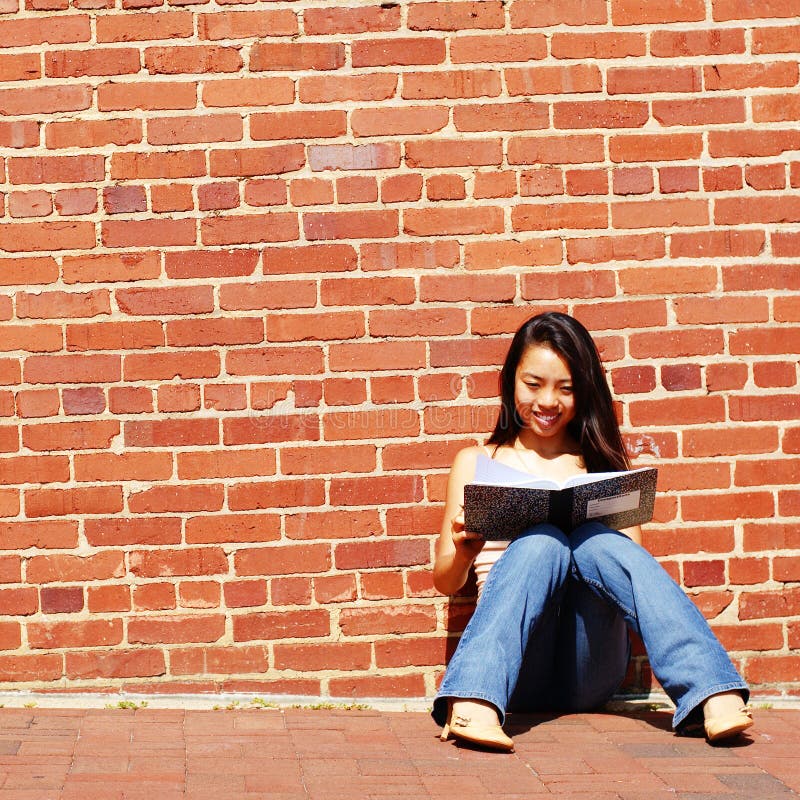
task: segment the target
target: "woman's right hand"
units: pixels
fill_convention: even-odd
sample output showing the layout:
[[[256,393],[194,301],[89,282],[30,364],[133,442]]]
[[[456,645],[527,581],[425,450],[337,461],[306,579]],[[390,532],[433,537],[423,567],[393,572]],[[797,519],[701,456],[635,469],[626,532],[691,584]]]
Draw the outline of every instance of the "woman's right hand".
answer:
[[[460,510],[451,520],[451,533],[454,546],[458,552],[471,561],[480,553],[485,544],[485,540],[481,534],[465,530],[465,522],[463,505]]]

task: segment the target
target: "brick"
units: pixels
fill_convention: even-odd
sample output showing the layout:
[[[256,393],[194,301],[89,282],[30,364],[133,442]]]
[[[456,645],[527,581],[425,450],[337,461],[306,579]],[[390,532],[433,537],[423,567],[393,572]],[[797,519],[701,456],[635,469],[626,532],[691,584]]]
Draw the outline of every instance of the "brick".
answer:
[[[185,144],[240,141],[243,136],[243,123],[240,115],[208,114],[202,117],[180,116],[148,120],[147,139],[149,144],[160,145]]]
[[[65,554],[37,555],[28,559],[28,580],[35,583],[72,582],[80,582],[96,580],[104,580],[123,577],[124,566],[122,553],[108,550],[84,557]]]
[[[44,654],[38,655],[0,656],[0,676],[3,680],[11,682],[29,682],[31,674],[35,674],[39,680],[56,680],[62,677],[63,667],[63,656],[59,654]]]
[[[233,149],[212,151],[210,155],[210,174],[214,177],[269,175],[295,171],[301,168],[306,161],[303,145],[289,144],[262,148],[250,148],[245,150]]]
[[[198,197],[198,208],[201,210],[221,210],[234,208],[238,206],[240,201],[238,185],[230,182],[218,182],[199,186],[197,191]]]
[[[361,211],[317,212],[306,212],[303,216],[303,228],[306,238],[311,241],[360,238],[390,238],[398,235],[398,212],[391,210],[365,210]]]
[[[149,220],[108,220],[101,223],[102,239],[105,246],[112,248],[183,246],[195,244],[197,239],[195,221],[190,219],[172,220],[168,219],[162,220],[153,219]]]
[[[28,616],[36,613],[39,608],[39,602],[36,588],[32,587],[27,587],[20,589],[0,589],[0,598],[3,602],[6,609],[6,614],[14,616]]]
[[[138,82],[134,84],[108,82],[97,87],[97,102],[99,111],[130,110],[134,109],[153,110],[191,109],[197,106],[197,87],[195,83],[189,82],[182,83],[176,82]]]
[[[378,186],[376,178],[369,176],[347,176],[336,179],[336,193],[338,202],[342,204],[361,203],[376,202],[378,198]]]
[[[477,69],[473,70],[452,70],[438,71],[434,74],[430,73],[405,73],[403,79],[402,98],[415,100],[424,99],[496,97],[501,94],[501,77],[497,71]]]
[[[345,44],[334,42],[259,42],[250,49],[250,72],[286,70],[296,71],[315,70],[337,70],[345,64]]]
[[[748,519],[760,518],[774,514],[774,504],[771,494],[763,492],[737,492],[724,495],[693,495],[682,498],[682,514],[684,519],[688,521]]]
[[[281,76],[269,77],[221,79],[204,83],[202,90],[202,99],[205,106],[210,107],[267,106],[291,104],[295,95],[295,85],[292,78]]]
[[[663,234],[631,234],[615,236],[594,236],[590,238],[567,239],[567,260],[571,263],[616,263],[620,261],[642,261],[659,259],[665,255],[666,249]],[[620,282],[630,275],[629,288],[633,291],[633,281],[637,276],[655,278],[657,273],[659,279],[668,278],[670,286],[681,271],[675,268],[668,270],[661,268],[657,270],[638,267],[634,270],[620,270]],[[644,278],[636,284],[649,288],[648,280]],[[642,291],[638,293],[649,294],[651,291]]]
[[[754,381],[757,386],[764,387],[785,387],[795,385],[797,378],[794,364],[787,362],[768,362],[753,365],[753,371]]]
[[[206,174],[205,157],[203,151],[182,151],[174,153],[113,153],[111,160],[111,178],[120,180],[164,178],[179,178],[198,177]]]
[[[371,634],[391,634],[428,632],[435,629],[435,615],[431,606],[423,606],[407,605],[403,606],[383,606],[379,608],[347,608],[340,610],[339,625],[343,635],[348,636]]]
[[[135,611],[174,610],[177,606],[175,587],[173,583],[150,583],[142,585],[135,586],[133,590],[133,607]]]
[[[150,47],[144,49],[144,67],[150,74],[221,73],[238,72],[244,64],[239,49],[232,47],[205,45],[192,46]]]
[[[632,128],[644,126],[649,117],[647,104],[636,101],[600,100],[581,102],[558,102],[553,104],[553,127],[560,129],[611,128]]]
[[[123,313],[131,315],[180,315],[206,313],[214,310],[212,286],[180,287],[119,289],[114,293],[120,309]]]
[[[778,0],[765,7],[758,5],[754,7],[734,0],[716,0],[713,6],[713,17],[715,21],[722,21],[742,19],[755,19],[765,16],[773,18],[794,17],[794,10],[789,0]]]
[[[544,59],[547,54],[546,38],[541,34],[494,34],[477,36],[463,36],[453,39],[451,46],[451,58],[453,63],[478,63],[523,62]]]
[[[301,512],[287,519],[286,529],[287,535],[290,539],[337,538],[357,538],[374,536],[383,530],[377,514],[374,510],[361,511],[355,510],[336,510],[324,512]]]
[[[110,486],[86,487],[67,489],[33,489],[25,491],[25,510],[28,517],[37,517],[92,514],[104,514],[120,512],[123,508],[122,487]]]
[[[119,618],[115,620],[96,620],[53,622],[33,622],[28,625],[28,638],[31,649],[71,648],[106,646],[120,644],[122,640],[122,622]]]
[[[234,608],[262,606],[266,604],[267,596],[267,585],[265,580],[229,581],[223,584],[223,590],[226,606],[230,609]]]
[[[315,346],[305,346],[303,347],[271,347],[248,349],[240,349],[227,353],[225,367],[229,375],[286,375],[317,374],[323,371],[323,359],[321,349]]]
[[[393,31],[398,29],[400,25],[400,6],[383,6],[349,7],[332,6],[317,8],[306,8],[304,14],[304,29],[307,35],[358,33],[388,31]]]
[[[110,49],[99,48],[90,50],[79,51],[75,50],[53,51],[46,53],[44,59],[45,73],[48,77],[61,78],[70,78],[83,77],[89,75],[116,75],[136,73],[140,68],[140,62],[139,51],[133,48],[118,48]]]
[[[418,697],[424,694],[425,689],[422,675],[408,674],[410,675],[399,675],[335,678],[329,680],[329,689],[333,697],[350,697],[354,696],[375,697]]]
[[[29,18],[3,20],[0,24],[0,47],[19,47],[31,45],[76,43],[89,41],[91,37],[91,21],[89,15],[77,14],[66,18],[62,15],[55,15],[47,17],[39,15]]]
[[[22,218],[27,217],[38,217],[47,216],[52,213],[52,197],[50,193],[45,191],[33,191],[29,192],[14,192],[9,195],[8,204],[9,216]]]
[[[466,0],[456,0],[447,4],[435,2],[419,2],[412,4],[409,10],[408,26],[412,30],[461,30],[475,28],[481,29],[502,28],[504,24],[504,15],[502,3],[497,0],[486,0],[482,2],[470,2]]]
[[[666,199],[662,200],[617,202],[611,203],[611,219],[613,228],[640,228],[651,227],[696,226],[709,224],[709,210],[707,201],[698,199]]]
[[[215,419],[165,419],[152,421],[128,421],[124,425],[125,446],[142,447],[170,447],[186,445],[214,445],[219,443],[219,422]]]
[[[652,55],[659,57],[672,57],[677,58],[702,55],[725,55],[745,52],[745,33],[744,29],[722,28],[718,26],[713,28],[694,28],[690,30],[657,30],[652,32],[650,46]],[[758,30],[753,35],[758,36]]]
[[[763,250],[765,242],[765,237],[762,231],[734,230],[715,231],[692,233],[677,232],[672,235],[670,241],[670,253],[674,258],[688,257],[692,258],[730,256],[738,257],[759,255]]]
[[[745,132],[739,131],[708,131],[708,147],[710,155],[715,158],[731,156],[770,156],[779,155],[787,150],[796,149],[800,140],[800,131],[792,129],[785,130],[757,130]]]
[[[42,86],[25,88],[7,89],[0,91],[0,114],[12,116],[20,116],[36,114],[50,114],[62,112],[70,112],[86,110],[92,105],[92,92],[90,86],[78,85],[62,85],[60,86]]]
[[[191,616],[166,616],[149,618],[141,616],[131,620],[128,625],[128,641],[132,644],[156,644],[167,643],[180,644],[196,642],[214,643],[224,636],[225,617],[221,615],[206,615],[196,614]]]
[[[581,2],[574,0],[562,3],[549,0],[542,2],[538,0],[518,0],[511,10],[511,24],[513,28],[547,27],[563,24],[574,26],[601,24],[607,22],[606,4],[597,0],[590,0],[586,2]]]
[[[298,90],[300,101],[304,103],[329,103],[347,101],[376,101],[387,100],[395,96],[398,83],[398,77],[389,73],[377,73],[372,75],[332,76],[310,76],[300,78]]]
[[[769,315],[768,304],[765,298],[739,298],[735,297],[709,298],[684,297],[675,299],[676,318],[680,324],[715,324],[729,322],[767,322]],[[730,346],[731,355],[736,355],[745,352],[759,352],[758,340],[748,342],[746,333],[740,331],[731,335],[737,337],[736,344]]]
[[[201,39],[212,40],[250,38],[261,38],[277,36],[292,36],[299,32],[295,11],[279,9],[277,10],[242,11],[229,11],[198,14],[198,32]]]
[[[405,150],[405,162],[411,169],[420,168],[464,166],[499,166],[502,161],[502,143],[500,139],[484,140],[471,140],[467,142],[444,139],[433,141],[407,142]]]
[[[65,657],[65,673],[69,679],[78,679],[152,677],[164,675],[166,671],[164,654],[161,649],[116,649],[105,652],[94,652],[88,651],[67,653]]]
[[[97,42],[145,41],[151,39],[178,39],[192,36],[193,32],[192,12],[171,10],[170,12],[144,13],[106,14],[99,17],[97,21]]]
[[[642,162],[695,159],[699,157],[702,149],[702,140],[699,134],[690,133],[676,134],[620,134],[611,136],[609,144],[610,157],[613,162]]]
[[[393,38],[356,40],[352,41],[352,62],[354,67],[387,66],[404,66],[441,64],[445,61],[446,48],[444,40],[425,37],[391,37]]]
[[[345,135],[347,128],[347,112],[338,110],[320,110],[318,111],[296,111],[257,113],[250,115],[250,128],[251,136],[254,140],[307,139],[333,138]],[[352,112],[354,131],[355,121],[357,110]]]
[[[573,202],[560,204],[537,204],[533,205],[519,204],[512,209],[512,229],[517,230],[556,230],[565,228],[576,229],[604,229],[608,227],[608,206],[604,203]]]
[[[533,138],[513,138],[509,140],[507,157],[510,164],[568,164],[602,162],[604,158],[603,138],[592,134],[553,137],[545,136]]]
[[[560,272],[550,273],[538,272],[533,275],[525,275],[522,279],[522,299],[533,300],[572,298],[590,298],[612,297],[617,293],[612,271],[582,271],[577,273],[571,272]],[[607,314],[610,308],[601,304],[599,308],[605,308]],[[477,318],[473,312],[473,327]],[[615,322],[619,319],[614,315]]]
[[[95,290],[87,292],[48,292],[32,293],[20,292],[16,294],[17,314],[18,319],[32,318],[36,319],[59,318],[92,317],[111,313],[109,294],[107,290]]]
[[[574,59],[596,58],[601,59],[645,55],[646,49],[645,34],[636,32],[623,32],[619,31],[609,32],[592,31],[591,33],[556,32],[551,35],[551,53],[555,58]],[[658,32],[652,32],[651,38],[655,37]]]
[[[312,171],[337,170],[359,170],[390,169],[397,168],[400,164],[401,153],[399,145],[392,143],[375,143],[377,144],[359,145],[340,144],[336,145],[309,145],[308,150],[308,162]]]
[[[502,209],[486,206],[478,208],[454,208],[408,209],[404,214],[404,231],[409,234],[418,236],[433,235],[444,235],[501,233],[503,229]]]
[[[598,67],[592,63],[566,66],[540,66],[520,68],[506,68],[505,74],[509,96],[527,95],[591,93],[600,91],[602,84],[602,76]]]
[[[41,609],[43,613],[75,613],[83,610],[84,606],[84,599],[83,588],[79,586],[73,587],[43,587],[40,591],[40,595]]]
[[[233,637],[235,642],[259,640],[276,640],[286,638],[315,638],[328,636],[330,632],[330,616],[328,611],[323,609],[306,609],[299,611],[265,612],[237,615],[233,621]]]
[[[611,18],[614,25],[650,24],[684,22],[695,22],[705,20],[705,6],[702,0],[670,0],[661,4],[657,7],[644,6],[634,0],[612,0],[611,7]]]
[[[646,268],[638,268],[620,271],[620,285],[624,288],[626,293],[635,294],[651,294],[655,292],[670,294],[705,292],[713,291],[716,286],[717,278],[716,270],[711,267],[671,267],[670,269]],[[676,302],[682,302],[691,298],[679,298]]]
[[[797,51],[795,36],[800,32],[800,26],[783,25],[755,29],[753,33],[752,54],[757,55],[768,53],[781,53],[785,52],[792,53]]]
[[[184,648],[172,652],[170,661],[171,673],[181,675],[194,675],[198,673],[223,674],[261,672],[267,671],[269,664],[268,649],[263,646],[249,646],[241,647],[219,646],[218,647]]]

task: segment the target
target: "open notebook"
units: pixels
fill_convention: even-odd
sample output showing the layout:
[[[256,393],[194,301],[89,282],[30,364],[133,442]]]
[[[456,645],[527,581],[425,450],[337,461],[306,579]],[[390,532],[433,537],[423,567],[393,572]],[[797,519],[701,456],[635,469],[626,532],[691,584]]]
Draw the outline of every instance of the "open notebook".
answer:
[[[498,462],[483,455],[478,455],[473,482],[465,486],[465,521],[467,530],[480,533],[488,540],[509,540],[515,538],[536,523],[549,522],[568,533],[587,520],[597,520],[614,529],[619,529],[647,522],[652,518],[656,490],[657,472],[656,468],[643,468],[621,472],[590,473],[573,476],[563,483],[537,477]]]

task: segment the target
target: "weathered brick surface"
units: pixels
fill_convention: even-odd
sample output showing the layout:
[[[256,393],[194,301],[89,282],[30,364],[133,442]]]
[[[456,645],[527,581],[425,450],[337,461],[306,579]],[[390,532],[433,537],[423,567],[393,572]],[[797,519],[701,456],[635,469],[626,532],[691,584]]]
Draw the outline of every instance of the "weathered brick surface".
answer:
[[[315,694],[432,694],[451,633],[459,629],[470,604],[452,607],[431,589],[429,567],[447,466],[459,446],[476,441],[494,422],[497,369],[510,332],[531,313],[550,308],[574,313],[598,335],[633,456],[662,468],[662,493],[644,541],[691,593],[757,689],[796,693],[800,654],[798,360],[800,349],[800,33],[791,1],[691,0],[643,4],[629,0],[354,3],[224,3],[224,7],[75,0],[0,1],[0,542],[7,636],[0,637],[5,679],[18,686],[88,688],[136,680],[147,690],[258,680]],[[649,669],[637,654],[629,685],[649,687]]]

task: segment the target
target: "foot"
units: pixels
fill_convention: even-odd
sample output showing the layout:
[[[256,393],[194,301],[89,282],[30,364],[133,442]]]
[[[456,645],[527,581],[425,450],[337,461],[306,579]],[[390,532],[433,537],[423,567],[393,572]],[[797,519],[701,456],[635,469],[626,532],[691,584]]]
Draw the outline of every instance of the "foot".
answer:
[[[448,724],[444,727],[441,738],[446,741],[450,736],[478,745],[509,752],[513,752],[514,746],[513,740],[504,733],[499,722],[499,717],[494,706],[483,701],[475,700],[460,700],[452,702],[448,719]]]
[[[713,695],[706,700],[703,706],[704,724],[706,735],[709,741],[717,741],[736,736],[751,726],[753,721],[750,709],[745,703],[740,693],[735,691]]]

